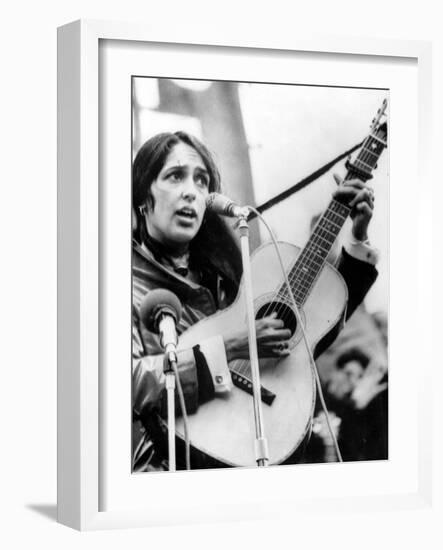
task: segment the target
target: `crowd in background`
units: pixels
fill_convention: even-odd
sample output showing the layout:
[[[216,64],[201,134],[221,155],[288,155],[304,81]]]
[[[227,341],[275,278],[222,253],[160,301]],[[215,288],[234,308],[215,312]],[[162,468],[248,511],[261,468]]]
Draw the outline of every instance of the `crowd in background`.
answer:
[[[384,313],[369,314],[362,305],[353,315],[335,343],[317,362],[330,419],[344,461],[381,460],[388,458],[388,405],[387,318]],[[311,439],[308,443],[304,457],[304,462],[333,462],[339,460],[320,403],[317,399]]]

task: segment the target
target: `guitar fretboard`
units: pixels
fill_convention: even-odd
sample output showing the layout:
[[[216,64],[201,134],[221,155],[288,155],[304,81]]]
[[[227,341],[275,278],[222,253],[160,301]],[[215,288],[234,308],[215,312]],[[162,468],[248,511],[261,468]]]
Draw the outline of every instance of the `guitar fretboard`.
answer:
[[[292,268],[288,273],[288,277],[297,305],[303,305],[309,294],[326,261],[330,251],[338,235],[350,212],[350,208],[336,200],[332,200],[327,209],[318,222],[308,242]],[[278,293],[279,297],[283,297],[288,298],[288,293],[284,284]]]
[[[298,306],[303,306],[313,286],[326,262],[333,245],[351,210],[348,206],[333,199],[318,222],[307,244],[288,274],[288,279],[295,299]],[[357,177],[364,181],[370,178],[380,156],[387,144],[385,140],[386,134],[386,124],[382,124],[377,131],[370,134],[364,142],[355,160],[347,165],[348,170],[345,180]],[[286,300],[290,297],[284,283],[278,292],[278,297]]]

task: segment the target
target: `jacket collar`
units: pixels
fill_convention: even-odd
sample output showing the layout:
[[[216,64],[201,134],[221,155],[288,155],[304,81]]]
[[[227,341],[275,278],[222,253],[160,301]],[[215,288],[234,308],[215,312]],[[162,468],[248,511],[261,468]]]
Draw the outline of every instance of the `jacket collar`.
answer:
[[[172,277],[179,283],[183,284],[195,290],[202,287],[198,284],[193,282],[178,274],[178,273],[164,265],[159,261],[155,257],[151,250],[147,247],[133,240],[133,248],[135,252],[145,260],[148,264],[161,272],[170,279]]]

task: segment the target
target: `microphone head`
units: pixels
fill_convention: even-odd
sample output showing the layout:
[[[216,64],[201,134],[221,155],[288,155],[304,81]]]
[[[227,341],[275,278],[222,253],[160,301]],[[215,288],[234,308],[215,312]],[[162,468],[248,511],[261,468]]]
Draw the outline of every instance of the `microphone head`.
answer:
[[[148,330],[155,333],[159,333],[159,323],[163,315],[169,315],[173,317],[176,324],[181,319],[181,304],[177,296],[172,292],[166,289],[156,289],[149,292],[143,299],[140,308],[140,318],[142,322]]]
[[[242,207],[237,204],[229,198],[225,196],[215,192],[208,194],[206,201],[206,208],[211,211],[223,216],[232,217],[236,218],[243,217],[246,219],[249,217],[250,211],[248,207]]]
[[[206,201],[206,208],[219,214],[225,215],[234,204],[232,200],[227,197],[216,192],[212,192],[207,196]]]

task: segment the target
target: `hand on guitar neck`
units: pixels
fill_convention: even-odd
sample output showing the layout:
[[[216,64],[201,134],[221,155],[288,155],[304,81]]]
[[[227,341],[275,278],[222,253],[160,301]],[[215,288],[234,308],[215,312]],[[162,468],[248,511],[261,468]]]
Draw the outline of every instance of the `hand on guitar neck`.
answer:
[[[277,313],[273,313],[256,321],[257,348],[259,357],[264,358],[278,358],[289,355],[288,341],[291,336],[291,330],[284,328],[284,322],[277,318]],[[224,335],[224,340],[227,358],[228,362],[234,359],[249,359],[249,348],[247,327]]]
[[[374,205],[374,194],[373,189],[367,186],[362,180],[356,179],[344,180],[334,173],[334,178],[339,188],[334,192],[333,197],[337,201],[347,205],[351,209],[350,216],[353,221],[352,231],[354,238],[358,241],[365,241],[369,238],[367,232],[369,223],[372,217]]]
[[[334,173],[334,179],[339,186],[333,195],[333,199],[351,208],[350,215],[353,222],[352,230],[353,236],[357,241],[366,241],[368,237],[367,232],[369,223],[372,217],[374,205],[374,191],[361,180],[357,179],[343,179]],[[288,341],[291,336],[291,332],[288,328],[284,328],[284,322],[278,318],[275,312],[256,321],[257,344],[259,358],[280,358],[289,354]],[[247,328],[223,335],[228,362],[234,359],[249,359],[249,350]]]

